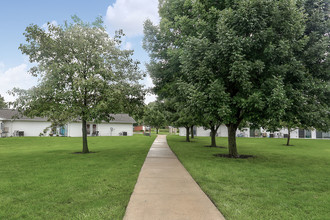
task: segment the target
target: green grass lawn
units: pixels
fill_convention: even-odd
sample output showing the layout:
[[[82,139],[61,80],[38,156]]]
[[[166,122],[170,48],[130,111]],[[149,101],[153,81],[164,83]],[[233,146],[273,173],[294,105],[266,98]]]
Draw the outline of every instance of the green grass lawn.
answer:
[[[0,219],[122,219],[131,194],[134,188],[138,175],[147,153],[155,137],[145,137],[141,135],[130,137],[90,137],[88,141],[90,150],[97,153],[83,154],[72,154],[82,150],[82,138],[47,137],[0,138]]]
[[[185,137],[173,136],[167,136],[168,142],[171,148],[195,180],[216,205],[225,217],[227,219],[330,219],[330,140],[302,140],[292,139],[293,146],[288,147],[283,145],[286,141],[285,139],[237,138],[239,154],[253,154],[255,158],[243,159],[234,159],[215,157],[214,154],[228,153],[228,149],[203,147],[210,144],[210,138],[199,137],[194,139],[192,143],[184,143]],[[217,138],[217,145],[227,146],[227,138]]]
[[[166,135],[170,134],[169,131],[169,129],[159,129],[158,134],[162,135]],[[155,128],[151,128],[151,133],[152,135],[156,135],[157,137],[156,130]]]

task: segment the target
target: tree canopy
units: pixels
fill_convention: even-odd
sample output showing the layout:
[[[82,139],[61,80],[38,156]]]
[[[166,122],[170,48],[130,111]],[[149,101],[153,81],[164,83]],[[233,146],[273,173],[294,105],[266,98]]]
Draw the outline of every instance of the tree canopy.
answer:
[[[329,34],[330,27],[329,12],[329,3],[323,0],[312,1],[309,0],[300,2],[304,9],[305,15],[305,25],[304,34],[306,41],[301,53],[300,51],[294,56],[303,63],[303,68],[297,69],[286,75],[285,80],[285,90],[288,101],[283,115],[280,120],[271,126],[273,130],[282,126],[287,127],[289,133],[287,143],[288,146],[290,142],[290,130],[298,128],[315,129],[326,131],[330,129],[330,89],[329,85],[330,75],[330,63],[328,56],[330,47]]]
[[[5,103],[4,97],[1,96],[1,93],[0,96],[0,109],[3,109],[8,107],[6,101]]]
[[[155,83],[155,91],[161,99],[182,96],[179,91],[185,91],[186,100],[179,106],[193,110],[204,117],[204,123],[210,122],[223,123],[228,127],[228,134],[229,156],[238,157],[236,142],[236,130],[240,127],[247,125],[254,127],[277,123],[283,119],[285,113],[295,101],[303,103],[324,101],[328,93],[324,93],[325,83],[317,83],[322,81],[329,82],[324,78],[310,77],[319,74],[329,76],[326,69],[320,70],[318,65],[321,61],[326,63],[328,53],[323,50],[317,55],[309,53],[314,58],[309,61],[316,60],[313,74],[302,54],[306,53],[311,37],[306,32],[306,17],[296,1],[243,0],[245,1],[224,1],[220,3],[213,1],[160,1],[159,9],[161,18],[159,26],[155,26],[147,21],[145,25],[145,47],[150,52],[151,60],[148,69]],[[300,1],[304,4],[311,4],[315,6],[311,1]],[[317,36],[329,37],[325,33]],[[316,95],[316,91],[322,91],[321,95]],[[305,113],[310,111],[306,108],[302,108]],[[303,94],[303,98],[299,98],[297,94]],[[317,84],[321,86],[312,86]]]
[[[160,128],[166,125],[165,116],[162,109],[161,103],[157,102],[152,102],[145,106],[144,115],[144,124],[151,126],[156,128],[156,132],[158,135],[159,128]]]
[[[31,74],[40,78],[40,83],[35,87],[26,91],[14,88],[13,93],[19,96],[15,104],[21,112],[29,116],[41,116],[62,122],[77,120],[82,120],[83,153],[88,153],[86,126],[86,121],[111,121],[111,113],[133,112],[143,101],[144,95],[143,86],[138,81],[143,78],[138,67],[139,63],[131,58],[133,51],[121,49],[121,43],[122,31],[118,31],[115,37],[111,38],[106,31],[102,21],[99,17],[92,23],[85,23],[74,15],[71,23],[67,22],[62,26],[58,26],[48,23],[46,30],[36,25],[29,25],[24,33],[27,43],[20,45],[19,49],[25,54],[29,56],[30,62],[38,64],[30,69]]]

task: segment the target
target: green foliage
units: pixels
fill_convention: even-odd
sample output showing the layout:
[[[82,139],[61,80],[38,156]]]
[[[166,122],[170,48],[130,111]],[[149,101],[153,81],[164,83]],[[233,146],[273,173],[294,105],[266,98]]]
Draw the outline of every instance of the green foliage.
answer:
[[[279,1],[257,0],[231,1],[160,1],[159,10],[161,18],[159,26],[154,26],[149,20],[145,24],[145,34],[144,45],[150,55],[151,59],[148,69],[155,85],[155,91],[161,100],[166,100],[172,109],[172,118],[181,125],[193,120],[206,128],[213,128],[222,123],[226,124],[231,135],[228,140],[233,143],[230,153],[237,157],[235,134],[237,128],[248,125],[255,127],[266,126],[272,129],[284,123],[291,128],[296,126],[309,127],[313,126],[324,130],[328,127],[330,119],[329,106],[330,101],[329,82],[329,28],[328,9],[329,5],[325,0],[311,1]]]
[[[156,136],[148,137],[136,135],[124,137],[89,137],[89,143],[95,153],[87,154],[72,154],[80,149],[81,142],[80,138],[56,137],[34,137],[12,138],[0,138],[0,165],[1,169],[0,194],[0,219],[122,219],[138,176],[149,149]]]
[[[144,124],[147,125],[151,126],[156,128],[158,134],[158,129],[166,125],[166,122],[164,114],[162,110],[161,103],[157,102],[151,102],[145,107],[144,114]]]
[[[1,93],[0,96],[0,109],[4,109],[8,107],[6,101],[5,103],[4,97],[1,96]]]
[[[147,66],[148,71],[152,79],[155,86],[153,91],[158,95],[158,99],[162,101],[164,106],[166,119],[170,124],[177,127],[181,126],[185,127],[189,127],[197,124],[198,118],[195,111],[193,109],[188,103],[189,101],[184,91],[179,89],[178,85],[178,81],[183,76],[181,66],[180,56],[182,52],[182,46],[188,36],[194,33],[194,20],[195,22],[194,14],[190,11],[193,7],[192,1],[159,1],[159,13],[161,17],[160,24],[156,26],[147,20],[144,26],[144,47],[149,53],[151,61]],[[182,25],[184,22],[186,25]]]
[[[56,125],[60,125],[68,121],[80,119],[84,121],[112,121],[110,113],[132,113],[143,103],[144,91],[138,81],[143,78],[138,68],[138,62],[132,60],[133,50],[120,50],[122,31],[118,32],[114,38],[110,38],[106,31],[100,18],[91,24],[85,23],[74,15],[72,24],[67,22],[62,26],[56,26],[49,23],[46,30],[36,25],[28,26],[24,35],[28,44],[21,44],[19,48],[25,54],[29,56],[30,62],[38,64],[30,69],[31,74],[40,78],[40,83],[35,87],[27,91],[15,89],[11,92],[19,96],[14,105],[27,116],[41,116],[49,118]],[[86,139],[83,132],[84,141]]]
[[[275,122],[274,128],[280,125],[290,128],[314,128],[326,131],[330,129],[330,89],[329,85],[330,75],[330,62],[328,57],[330,45],[329,36],[330,25],[329,14],[329,2],[322,0],[312,1],[308,0],[302,2],[301,6],[304,7],[306,27],[304,31],[306,42],[302,51],[298,51],[295,57],[303,63],[304,68],[297,68],[290,72],[284,79],[286,95],[289,101],[285,109],[285,113],[281,119],[282,123]]]
[[[328,174],[330,170],[329,164],[330,156],[329,152],[330,140],[309,140],[293,139],[294,146],[289,147],[283,146],[283,139],[273,138],[238,138],[237,141],[240,146],[240,154],[254,154],[254,158],[233,160],[228,158],[215,157],[214,154],[226,154],[227,149],[205,147],[210,140],[206,137],[197,137],[190,143],[183,142],[184,138],[173,135],[167,137],[168,144],[197,183],[219,209],[226,219],[328,219],[330,202],[329,195],[330,191]],[[219,146],[227,146],[227,138],[216,138]]]
[[[277,1],[255,0],[253,1],[240,1],[227,8],[220,10],[214,7],[209,9],[200,1],[193,5],[191,11],[198,19],[194,21],[194,33],[186,37],[186,41],[182,45],[182,50],[180,58],[183,75],[180,79],[186,83],[181,83],[182,89],[187,91],[188,98],[203,118],[211,121],[224,122],[235,136],[236,129],[243,124],[249,123],[256,127],[262,125],[267,121],[278,121],[284,113],[288,100],[285,94],[286,77],[292,72],[303,69],[302,63],[295,58],[295,54],[302,51],[307,39],[303,36],[304,26],[303,15],[293,1]],[[232,150],[233,154],[237,155],[237,150]],[[183,26],[190,23],[181,22]],[[236,146],[235,140],[231,142]]]

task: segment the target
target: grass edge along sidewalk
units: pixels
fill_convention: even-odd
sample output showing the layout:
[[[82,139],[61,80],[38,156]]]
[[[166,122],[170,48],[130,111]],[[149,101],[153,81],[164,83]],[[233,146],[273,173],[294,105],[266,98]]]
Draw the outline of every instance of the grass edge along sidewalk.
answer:
[[[81,150],[81,138],[46,137],[0,138],[0,219],[122,219],[131,194],[133,190],[139,173],[151,145],[156,137],[145,137],[141,135],[136,135],[132,137],[89,137],[90,150],[96,152],[88,154],[72,154]]]
[[[170,147],[194,179],[217,206],[226,219],[328,219],[330,215],[330,174],[330,140],[304,140],[296,139],[291,141],[294,146],[283,146],[285,139],[238,138],[239,153],[251,155],[256,157],[245,159],[234,159],[217,157],[213,155],[227,153],[229,149],[204,147],[211,141],[206,137],[197,137],[190,143],[184,142],[184,137],[171,135],[166,137]],[[227,138],[217,138],[217,145],[222,146],[227,146]]]

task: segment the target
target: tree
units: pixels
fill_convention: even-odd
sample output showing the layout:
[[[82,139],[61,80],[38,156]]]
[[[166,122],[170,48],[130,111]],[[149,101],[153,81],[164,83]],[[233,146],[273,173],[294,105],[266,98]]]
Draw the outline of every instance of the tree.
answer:
[[[237,2],[233,7],[222,10],[217,10],[213,8],[206,13],[202,9],[200,19],[206,18],[196,24],[195,35],[190,37],[184,46],[184,52],[180,58],[183,64],[186,82],[208,96],[204,89],[209,82],[217,82],[220,93],[224,91],[224,99],[222,103],[228,110],[220,113],[221,118],[228,128],[229,157],[239,157],[236,142],[236,132],[239,127],[248,122],[253,125],[260,125],[266,120],[275,120],[281,117],[287,102],[285,95],[285,84],[284,79],[287,73],[301,68],[301,62],[297,61],[294,56],[296,51],[302,50],[305,40],[303,36],[303,15],[292,1],[245,0]],[[212,19],[219,12],[217,25],[212,28],[207,28],[208,18]],[[197,46],[201,44],[203,48]]]
[[[186,1],[171,1],[159,0],[159,12],[161,19],[159,26],[153,25],[148,19],[145,23],[144,28],[145,37],[144,38],[144,47],[149,53],[151,60],[147,67],[154,84],[154,91],[158,96],[158,98],[166,103],[174,103],[169,108],[173,119],[169,119],[173,125],[185,127],[187,136],[185,140],[189,141],[189,130],[188,126],[190,126],[192,138],[193,136],[193,128],[202,116],[194,110],[194,105],[191,105],[192,101],[187,99],[188,95],[183,92],[179,91],[178,82],[185,76],[182,72],[180,57],[183,51],[183,46],[188,37],[196,35],[195,26],[199,19],[194,9],[198,8],[200,2]],[[204,1],[205,10],[215,7],[215,8],[222,9],[231,4],[232,1]],[[219,123],[211,120],[206,123],[207,127],[211,121],[211,129]],[[207,26],[213,26],[215,20],[208,22]],[[216,132],[212,132],[212,137],[215,137]]]
[[[42,116],[61,121],[82,120],[83,153],[88,153],[86,121],[112,121],[110,113],[118,113],[126,110],[130,111],[142,103],[144,94],[142,87],[138,82],[142,77],[138,69],[138,62],[133,61],[131,57],[133,50],[120,50],[122,31],[117,32],[115,38],[110,38],[103,25],[103,21],[99,18],[91,24],[85,23],[75,16],[72,16],[73,23],[65,22],[64,26],[56,26],[49,23],[46,30],[36,25],[28,26],[24,34],[28,44],[21,44],[19,48],[23,53],[29,56],[30,61],[38,64],[30,69],[31,75],[40,77],[40,83],[35,87],[27,91],[14,89],[13,93],[19,96],[15,104],[21,112],[29,116]]]
[[[186,141],[190,143],[190,138],[189,136],[191,127],[198,124],[197,123],[197,119],[196,115],[192,112],[189,106],[185,106],[186,104],[185,102],[181,102],[179,98],[182,97],[178,95],[178,96],[166,99],[162,102],[163,112],[165,116],[165,120],[169,126],[170,125],[171,125],[178,128],[183,126],[186,130]]]
[[[307,71],[306,81],[303,88],[303,93],[306,100],[304,103],[304,117],[301,117],[300,122],[304,127],[313,127],[320,130],[329,131],[330,127],[330,61],[329,57],[330,49],[330,21],[329,16],[330,12],[329,1],[323,0],[307,0],[303,2],[307,19],[304,34],[308,39],[307,43],[304,48],[304,53],[299,54]]]
[[[304,69],[297,69],[286,76],[285,81],[286,85],[285,87],[288,103],[280,123],[276,121],[276,125],[283,125],[288,128],[287,146],[290,146],[290,133],[292,129],[298,128],[302,128],[306,129],[315,128],[319,130],[328,131],[330,127],[330,90],[329,86],[330,74],[330,62],[328,58],[330,45],[329,36],[330,25],[329,14],[329,2],[322,0],[307,0],[302,2],[301,6],[304,7],[306,16],[306,27],[304,32],[307,42],[304,46],[303,51],[296,54],[297,59],[301,60],[304,65]]]
[[[191,114],[196,116],[195,125],[200,125],[207,129],[211,130],[210,137],[211,135],[211,147],[216,147],[216,137],[217,131],[220,126],[224,122],[222,117],[228,110],[226,105],[224,105],[228,98],[224,92],[223,87],[218,80],[212,81],[207,80],[203,82],[197,82],[199,79],[195,78],[194,83],[196,84],[180,83],[180,87],[189,99],[188,105],[190,109]],[[208,74],[205,72],[197,70],[189,69],[191,77],[194,74]],[[202,45],[199,46],[203,47]]]
[[[0,95],[0,109],[2,109],[7,108],[7,104],[4,99],[5,98]]]
[[[163,115],[161,104],[158,102],[151,102],[145,107],[144,118],[144,123],[147,125],[152,126],[156,128],[156,132],[158,135],[159,129],[159,128],[164,127],[166,123],[164,113]]]
[[[175,108],[176,106],[176,110],[174,113],[172,117],[173,123],[175,126],[176,127],[184,127],[186,130],[186,142],[190,142],[190,138],[189,136],[190,132],[190,128],[197,124],[195,123],[196,117],[190,112],[189,108],[186,108],[181,105],[183,103],[177,102]]]

